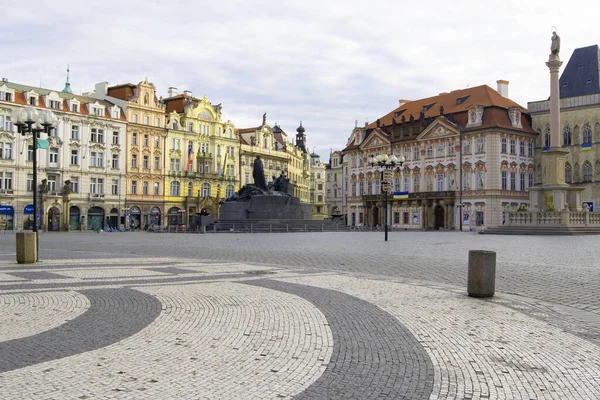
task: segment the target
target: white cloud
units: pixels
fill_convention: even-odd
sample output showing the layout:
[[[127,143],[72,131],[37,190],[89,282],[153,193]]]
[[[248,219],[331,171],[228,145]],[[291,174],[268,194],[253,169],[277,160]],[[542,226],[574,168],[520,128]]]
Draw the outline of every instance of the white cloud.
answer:
[[[75,91],[90,91],[97,82],[107,80],[111,84],[140,81],[147,76],[164,96],[170,86],[191,90],[197,96],[206,95],[213,103],[223,103],[225,115],[239,127],[257,126],[266,111],[270,123],[277,123],[292,136],[301,119],[306,129],[309,149],[315,148],[325,160],[330,149],[342,149],[355,122],[373,121],[395,108],[399,99],[416,99],[435,95],[440,92],[484,84],[494,87],[497,79],[510,80],[509,96],[522,105],[548,96],[548,72],[544,64],[549,52],[551,26],[557,26],[562,39],[562,59],[567,61],[574,48],[598,44],[597,17],[600,7],[590,0],[551,7],[547,1],[471,1],[453,2],[381,1],[306,1],[294,3],[275,1],[120,1],[86,2],[57,0],[24,2],[10,1],[5,8],[4,22],[0,28],[0,41],[5,57],[1,75],[19,83],[62,89],[66,64],[71,64],[71,82]]]

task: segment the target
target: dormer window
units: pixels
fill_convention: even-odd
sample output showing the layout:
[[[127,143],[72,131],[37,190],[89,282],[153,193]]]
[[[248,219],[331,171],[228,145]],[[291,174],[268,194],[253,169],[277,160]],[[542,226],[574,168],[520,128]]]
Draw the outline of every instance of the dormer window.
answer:
[[[53,100],[49,100],[49,106],[50,108],[59,110],[61,108],[60,106],[61,102],[59,101]]]
[[[522,128],[521,119],[521,110],[517,107],[510,107],[508,111],[509,116],[510,120],[512,126],[518,128]]]
[[[97,116],[104,116],[104,109],[99,107],[95,107],[94,109],[93,107],[93,114]]]
[[[9,88],[5,85],[1,85],[3,86],[0,86],[0,101],[2,101],[13,102],[14,96],[14,90]]]
[[[37,98],[33,96],[30,96],[28,100],[29,105],[36,106],[37,104]]]
[[[119,108],[115,106],[116,107],[112,107],[111,112],[112,118],[117,119],[121,118],[120,117],[120,110]]]
[[[473,105],[468,108],[468,122],[466,127],[473,127],[482,125],[483,121],[483,119],[484,107],[480,105]]]

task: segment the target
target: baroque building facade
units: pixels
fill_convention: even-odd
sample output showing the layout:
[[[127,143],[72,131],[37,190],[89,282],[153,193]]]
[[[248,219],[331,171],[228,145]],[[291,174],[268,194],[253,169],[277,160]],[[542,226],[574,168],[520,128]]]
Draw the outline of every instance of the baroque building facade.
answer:
[[[582,204],[570,205],[580,211],[585,203],[592,211],[597,212],[600,205],[600,60],[600,48],[596,45],[575,49],[560,77],[559,85],[560,93],[560,142],[558,146],[567,153],[565,157],[565,183],[582,189],[581,197]],[[536,176],[536,183],[544,183],[545,171],[551,167],[544,165],[542,152],[557,144],[551,143],[550,120],[550,100],[542,100],[528,103],[528,109],[531,114],[533,128],[539,135],[535,148]],[[537,208],[545,208],[547,204],[538,204]]]
[[[326,165],[321,160],[319,155],[314,152],[310,154],[310,199],[312,218],[314,220],[328,219],[328,212],[326,200],[326,190],[325,173]]]
[[[232,121],[223,121],[221,104],[213,105],[205,96],[201,99],[194,97],[189,90],[179,95],[176,88],[169,88],[169,98],[164,99],[167,115],[167,139],[165,157],[165,205],[168,217],[168,225],[193,224],[197,215],[203,213],[210,213],[215,219],[219,218],[220,204],[224,199],[232,195],[240,187],[239,162],[239,139]]]
[[[0,152],[0,201],[4,207],[0,218],[5,229],[18,229],[29,228],[34,218],[31,207],[33,184],[32,170],[33,140],[31,133],[23,136],[17,132],[9,117],[14,108],[31,105],[37,109],[49,109],[58,117],[58,126],[50,132],[47,138],[42,134],[39,142],[42,148],[38,149],[39,214],[37,219],[39,227],[50,231],[88,229],[99,229],[118,224],[119,209],[125,204],[126,173],[122,161],[125,157],[126,119],[122,109],[114,103],[86,96],[73,95],[67,78],[67,83],[62,91],[32,87],[3,80],[0,84]],[[114,159],[119,161],[117,165],[111,164]]]
[[[328,216],[331,218],[338,218],[346,214],[344,193],[346,195],[348,182],[344,180],[343,169],[343,155],[341,151],[335,151],[330,154],[329,162],[326,166],[326,201],[328,212]]]
[[[119,105],[124,111],[128,122],[126,136],[123,140],[126,150],[126,158],[122,161],[126,170],[126,201],[124,206],[120,211],[121,215],[120,224],[135,229],[143,228],[153,225],[162,225],[165,213],[165,199],[164,195],[165,181],[165,152],[167,131],[165,127],[165,104],[157,97],[155,85],[146,79],[136,84],[127,83],[109,87],[107,82],[103,82],[96,85],[93,96],[113,102]],[[112,159],[108,161],[114,165],[120,161]]]
[[[382,193],[381,168],[369,164],[370,157],[382,154],[394,154],[406,158],[403,165],[385,173],[384,179],[390,186],[388,225],[398,229],[469,229],[476,227],[497,226],[502,224],[505,208],[528,203],[528,188],[534,185],[534,148],[537,134],[531,127],[530,117],[526,110],[508,98],[508,81],[498,81],[498,91],[485,85],[441,94],[437,96],[414,101],[401,100],[399,107],[367,126],[354,129],[343,152],[343,169],[347,168],[346,182],[348,224],[355,226],[383,226],[385,215],[384,197]]]

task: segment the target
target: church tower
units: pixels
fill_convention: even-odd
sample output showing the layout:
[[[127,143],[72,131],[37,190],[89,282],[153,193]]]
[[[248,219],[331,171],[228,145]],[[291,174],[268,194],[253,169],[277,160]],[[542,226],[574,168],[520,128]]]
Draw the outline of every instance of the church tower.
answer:
[[[302,125],[302,123],[300,120],[300,126],[295,130],[297,131],[296,138],[296,147],[297,147],[303,151],[304,153],[308,153],[307,149],[306,148],[306,142],[305,129]]]

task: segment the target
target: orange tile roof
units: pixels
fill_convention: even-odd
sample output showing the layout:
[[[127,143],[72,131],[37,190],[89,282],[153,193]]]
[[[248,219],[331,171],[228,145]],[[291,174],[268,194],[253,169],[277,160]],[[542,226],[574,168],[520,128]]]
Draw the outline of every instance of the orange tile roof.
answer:
[[[123,100],[128,101],[134,95],[134,91],[135,85],[130,83],[123,84],[114,86],[108,88],[108,96],[114,97]]]
[[[396,119],[396,123],[400,123],[402,116],[408,123],[411,113],[416,121],[421,113],[427,107],[425,113],[425,118],[432,117],[436,117],[440,115],[440,106],[444,106],[444,115],[466,112],[471,105],[480,105],[486,107],[497,107],[505,109],[512,107],[519,107],[522,113],[528,114],[527,110],[515,102],[500,95],[497,91],[486,85],[457,90],[447,93],[442,93],[436,96],[408,102],[402,105],[380,118],[380,126],[391,126],[393,117]],[[377,127],[376,121],[369,124],[367,128],[371,129]]]

